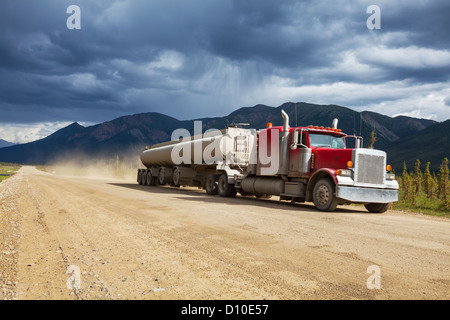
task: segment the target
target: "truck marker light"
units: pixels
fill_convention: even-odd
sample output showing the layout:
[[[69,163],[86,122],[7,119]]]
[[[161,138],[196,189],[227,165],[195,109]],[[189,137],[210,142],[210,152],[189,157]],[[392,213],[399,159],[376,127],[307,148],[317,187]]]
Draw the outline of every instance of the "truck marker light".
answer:
[[[392,166],[391,165],[387,165],[386,168],[386,169],[388,172],[392,170]]]
[[[350,168],[354,167],[353,166],[353,165],[352,161],[348,161],[347,163],[347,167]]]

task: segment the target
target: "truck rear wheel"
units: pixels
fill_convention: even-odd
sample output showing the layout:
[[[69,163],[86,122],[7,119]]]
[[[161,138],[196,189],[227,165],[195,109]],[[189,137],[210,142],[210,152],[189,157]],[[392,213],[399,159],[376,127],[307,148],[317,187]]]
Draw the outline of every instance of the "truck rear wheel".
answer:
[[[337,200],[334,193],[334,184],[330,180],[326,178],[322,178],[315,184],[313,192],[313,201],[315,206],[318,210],[325,211],[334,211],[338,204]]]
[[[217,176],[213,174],[209,174],[206,179],[205,184],[205,189],[207,194],[210,195],[217,195],[218,193],[218,180]]]
[[[368,203],[370,204],[366,204],[365,207],[369,212],[374,213],[383,213],[387,211],[389,207],[390,203]]]
[[[222,174],[219,179],[218,184],[218,194],[223,197],[233,197],[235,196],[237,192],[234,186],[234,185],[228,183],[228,178],[226,174]]]

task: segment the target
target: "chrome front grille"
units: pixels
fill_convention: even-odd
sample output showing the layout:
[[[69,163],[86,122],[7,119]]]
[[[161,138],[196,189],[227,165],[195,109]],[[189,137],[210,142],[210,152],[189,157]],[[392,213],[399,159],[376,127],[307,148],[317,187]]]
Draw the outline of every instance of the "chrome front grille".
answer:
[[[355,165],[355,173],[354,177],[355,185],[364,186],[382,186],[385,184],[386,166],[386,153],[382,151],[378,150],[366,149],[361,148],[353,150],[353,161]]]

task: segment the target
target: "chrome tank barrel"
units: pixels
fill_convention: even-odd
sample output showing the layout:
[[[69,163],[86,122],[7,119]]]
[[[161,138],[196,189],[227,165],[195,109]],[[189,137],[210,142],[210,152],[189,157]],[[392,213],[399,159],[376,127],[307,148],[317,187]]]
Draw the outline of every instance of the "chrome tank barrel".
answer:
[[[205,149],[213,143],[215,144],[216,139],[222,139],[222,133],[218,132],[216,135],[206,137],[190,139],[186,141],[171,141],[155,145],[144,151],[141,155],[141,161],[147,168],[154,167],[165,166],[167,167],[179,165],[181,164],[174,161],[172,152],[175,147],[178,149],[174,151],[176,156],[182,157],[184,151],[190,150],[190,164],[198,163],[199,159],[203,163],[207,162],[211,163],[218,159],[214,153],[210,154],[210,152],[205,152]],[[201,149],[201,155],[198,154]],[[211,145],[210,149],[213,149]]]
[[[174,145],[169,145],[165,146],[153,148],[145,150],[141,155],[141,162],[148,168],[154,166],[173,166],[174,164],[172,160],[171,153]]]

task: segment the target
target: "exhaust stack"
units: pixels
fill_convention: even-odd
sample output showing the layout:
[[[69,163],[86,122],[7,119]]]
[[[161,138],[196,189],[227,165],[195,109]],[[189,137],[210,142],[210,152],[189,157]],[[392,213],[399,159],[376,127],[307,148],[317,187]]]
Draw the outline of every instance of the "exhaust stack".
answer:
[[[283,123],[283,132],[288,132],[289,128],[289,117],[285,111],[283,110],[281,110],[281,113],[284,120]]]
[[[338,121],[338,119],[336,118],[334,118],[332,124],[332,129],[337,129]]]
[[[281,162],[280,174],[285,175],[289,174],[288,173],[289,167],[289,147],[290,142],[289,135],[289,117],[285,111],[281,109],[281,114],[284,120],[283,123],[283,130],[281,138],[280,162]]]

